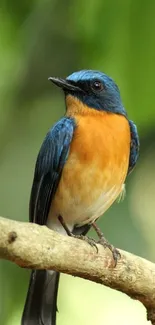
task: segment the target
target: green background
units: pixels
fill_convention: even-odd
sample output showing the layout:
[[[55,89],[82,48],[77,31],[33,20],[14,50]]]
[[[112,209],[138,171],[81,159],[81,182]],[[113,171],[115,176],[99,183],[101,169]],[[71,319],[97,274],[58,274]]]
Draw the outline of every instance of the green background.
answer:
[[[141,143],[140,159],[135,170],[127,180],[126,188],[127,194],[123,203],[113,205],[99,223],[106,237],[116,246],[155,261],[155,220],[154,216],[155,202],[154,198],[155,190],[155,170],[154,166],[155,152],[155,34],[155,1],[131,0],[92,0],[88,1],[78,0],[59,1],[45,0],[15,0],[1,0],[0,7],[0,156],[0,215],[14,219],[28,221],[28,205],[35,160],[42,141],[47,131],[64,113],[64,100],[61,91],[52,86],[47,80],[50,75],[63,77],[79,69],[98,69],[112,76],[120,87],[124,105],[128,111],[129,117],[135,121],[138,127]],[[118,292],[84,280],[63,275],[61,279],[58,302],[59,310],[57,325],[68,325],[100,325],[104,324],[109,325],[117,324],[124,325],[146,325],[145,309],[141,304]],[[20,268],[13,264],[6,261],[0,261],[0,324],[7,325],[19,325],[28,285],[29,271]]]

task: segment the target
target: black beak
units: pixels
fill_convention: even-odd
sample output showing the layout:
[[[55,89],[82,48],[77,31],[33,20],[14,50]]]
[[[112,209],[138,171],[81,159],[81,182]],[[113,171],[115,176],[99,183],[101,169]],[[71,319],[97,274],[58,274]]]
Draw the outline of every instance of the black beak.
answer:
[[[81,91],[79,92],[83,91],[82,89],[72,82],[66,79],[51,77],[49,77],[48,80],[49,80],[55,84],[59,87],[63,89],[64,90],[66,90],[78,92]]]

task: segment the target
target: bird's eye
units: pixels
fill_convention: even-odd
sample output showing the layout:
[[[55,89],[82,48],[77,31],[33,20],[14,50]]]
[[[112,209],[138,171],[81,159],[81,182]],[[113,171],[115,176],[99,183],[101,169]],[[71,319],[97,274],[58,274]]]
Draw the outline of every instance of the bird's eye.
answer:
[[[96,81],[93,81],[92,86],[93,90],[98,91],[104,90],[103,89],[104,87],[102,82],[98,80],[94,80]]]

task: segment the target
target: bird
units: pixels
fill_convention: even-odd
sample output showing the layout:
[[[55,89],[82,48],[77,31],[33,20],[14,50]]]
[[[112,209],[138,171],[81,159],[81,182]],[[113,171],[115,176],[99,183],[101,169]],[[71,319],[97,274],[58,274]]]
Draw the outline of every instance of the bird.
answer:
[[[96,222],[117,199],[124,191],[126,178],[132,171],[136,165],[139,154],[139,138],[136,124],[129,118],[122,102],[119,88],[111,77],[97,70],[82,70],[73,73],[65,78],[49,77],[49,80],[63,90],[65,101],[65,114],[48,132],[39,151],[36,162],[29,206],[29,221],[41,225],[45,225],[51,229],[64,235],[76,236],[93,244],[86,235],[90,228],[94,227],[99,237],[99,241],[110,249],[117,263],[119,253],[104,237]],[[22,318],[21,325],[55,325],[57,312],[57,298],[59,279],[59,273],[51,270],[32,270],[30,282]]]

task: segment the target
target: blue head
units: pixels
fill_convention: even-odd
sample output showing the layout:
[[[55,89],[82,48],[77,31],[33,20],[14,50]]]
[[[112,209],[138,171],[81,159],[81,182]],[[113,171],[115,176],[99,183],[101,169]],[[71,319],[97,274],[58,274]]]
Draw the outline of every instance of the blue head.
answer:
[[[81,70],[70,75],[65,79],[58,78],[54,78],[50,77],[49,79],[64,90],[65,94],[67,95],[69,94],[76,97],[86,105],[91,108],[101,111],[113,112],[113,113],[125,115],[126,117],[126,112],[122,104],[119,89],[113,80],[105,74],[101,72],[92,70]]]

